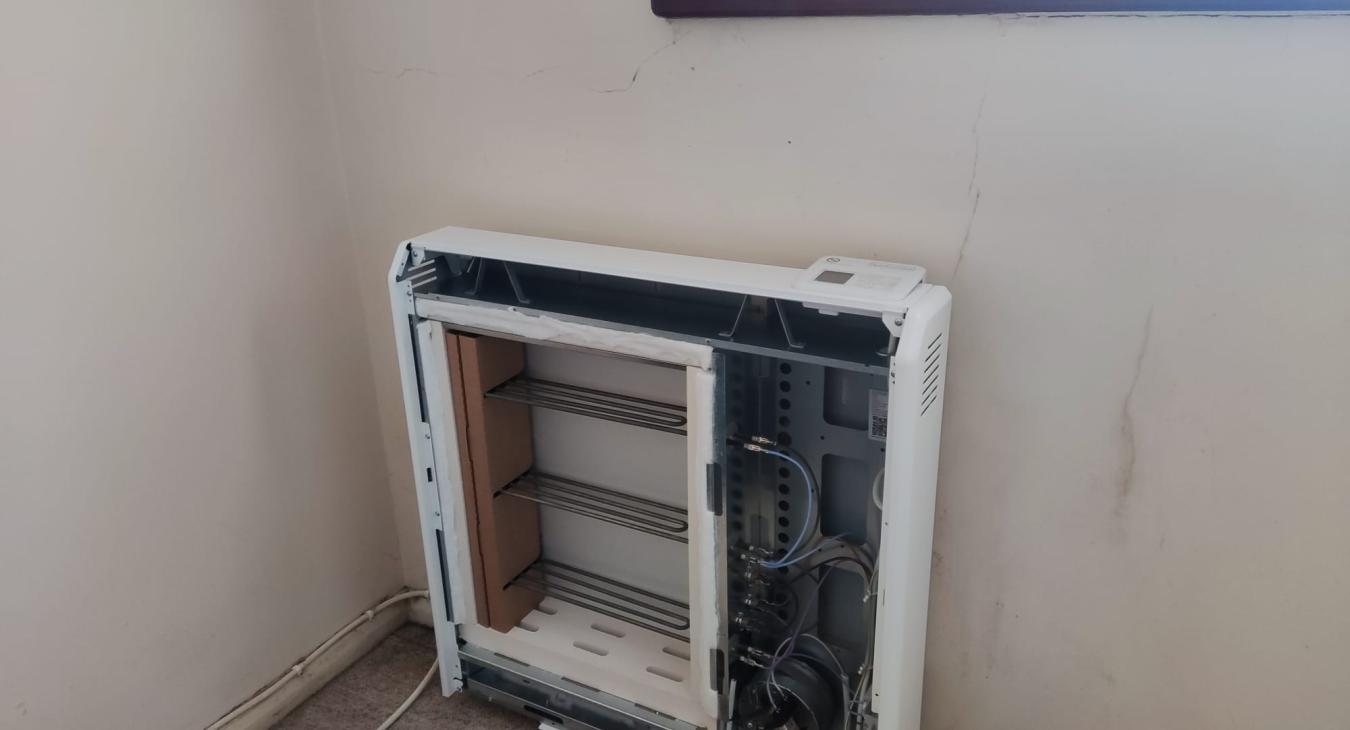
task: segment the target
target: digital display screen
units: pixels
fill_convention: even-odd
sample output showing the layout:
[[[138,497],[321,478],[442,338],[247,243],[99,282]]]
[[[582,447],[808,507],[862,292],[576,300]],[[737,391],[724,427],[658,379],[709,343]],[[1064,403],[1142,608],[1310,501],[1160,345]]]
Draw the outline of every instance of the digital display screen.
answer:
[[[854,273],[829,270],[824,270],[814,279],[816,281],[833,284],[842,284],[848,281],[853,277]]]

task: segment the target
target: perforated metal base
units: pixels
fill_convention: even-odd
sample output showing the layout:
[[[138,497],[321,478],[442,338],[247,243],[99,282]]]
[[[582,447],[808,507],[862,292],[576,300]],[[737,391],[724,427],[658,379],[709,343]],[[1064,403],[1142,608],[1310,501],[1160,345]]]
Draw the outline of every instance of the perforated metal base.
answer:
[[[537,719],[544,725],[569,730],[700,730],[694,725],[555,674],[512,660],[467,643],[460,649],[460,658],[465,671],[465,690],[484,699]]]

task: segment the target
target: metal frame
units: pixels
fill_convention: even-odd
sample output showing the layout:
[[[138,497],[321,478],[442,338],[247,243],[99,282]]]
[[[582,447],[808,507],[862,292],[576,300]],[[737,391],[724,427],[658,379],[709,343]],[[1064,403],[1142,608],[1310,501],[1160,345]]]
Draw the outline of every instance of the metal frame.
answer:
[[[487,700],[541,720],[544,724],[564,730],[701,730],[693,725],[654,711],[643,706],[536,667],[506,658],[477,646],[467,643],[459,649],[460,659],[466,668],[466,690]],[[553,707],[569,707],[568,713],[557,712]]]
[[[515,264],[550,267],[563,270],[702,289],[706,291],[774,298],[834,311],[876,316],[904,311],[909,300],[918,293],[916,289],[898,292],[885,291],[804,289],[796,285],[804,269],[656,252],[635,248],[592,244],[457,227],[447,227],[415,238],[406,244],[429,255],[442,254],[463,257],[483,257]],[[913,267],[921,280],[924,269]]]
[[[420,325],[415,312],[414,282],[404,276],[405,269],[425,263],[425,258],[411,246],[400,246],[390,270],[391,309],[393,314],[412,461],[425,560],[433,628],[438,652],[440,685],[443,695],[448,696],[462,688],[462,674],[457,651],[457,633],[454,628],[455,619],[463,614],[451,606],[457,597],[449,585],[450,571],[459,569],[447,551],[447,545],[458,545],[458,534],[453,530],[447,535],[438,476],[442,472],[437,467],[430,410],[427,406],[427,384],[421,379],[420,346],[433,344],[436,328]],[[453,438],[453,418],[447,427]]]

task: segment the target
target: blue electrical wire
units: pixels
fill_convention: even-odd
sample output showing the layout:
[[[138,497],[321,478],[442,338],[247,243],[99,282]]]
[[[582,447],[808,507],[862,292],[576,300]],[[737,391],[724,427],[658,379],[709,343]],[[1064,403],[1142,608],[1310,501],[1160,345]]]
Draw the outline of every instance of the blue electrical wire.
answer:
[[[766,447],[760,445],[759,451],[775,456],[791,463],[802,473],[807,485],[807,501],[806,518],[796,539],[782,557],[774,561],[764,561],[763,566],[770,568],[782,568],[797,561],[789,561],[811,529],[814,503],[814,497],[816,489],[814,479],[805,464],[794,455]]]

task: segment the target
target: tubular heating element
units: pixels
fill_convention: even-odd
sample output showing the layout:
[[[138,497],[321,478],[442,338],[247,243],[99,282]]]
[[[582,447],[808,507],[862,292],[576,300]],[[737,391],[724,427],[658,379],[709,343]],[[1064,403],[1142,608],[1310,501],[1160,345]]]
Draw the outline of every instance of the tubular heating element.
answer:
[[[687,542],[688,518],[684,509],[607,488],[553,475],[530,471],[506,486],[499,494],[517,497],[647,534],[682,543]]]
[[[689,605],[585,570],[546,559],[539,559],[513,580],[512,584],[536,590],[547,596],[571,603],[679,640],[688,641]]]

